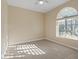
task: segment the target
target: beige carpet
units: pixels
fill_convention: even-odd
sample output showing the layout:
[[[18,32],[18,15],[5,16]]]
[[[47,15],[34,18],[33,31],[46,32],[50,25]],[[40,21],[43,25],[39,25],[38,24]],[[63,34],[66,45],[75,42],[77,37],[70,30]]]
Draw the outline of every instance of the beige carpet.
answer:
[[[51,42],[47,40],[39,40],[39,41],[24,43],[18,44],[10,46],[8,48],[6,52],[5,57],[4,59],[78,59],[77,54],[78,56],[78,52],[74,50],[63,46],[55,43],[53,42]]]

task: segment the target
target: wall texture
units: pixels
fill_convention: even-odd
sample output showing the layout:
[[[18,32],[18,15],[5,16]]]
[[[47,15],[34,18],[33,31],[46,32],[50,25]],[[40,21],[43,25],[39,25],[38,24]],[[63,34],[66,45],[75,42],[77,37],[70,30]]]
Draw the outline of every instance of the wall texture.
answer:
[[[76,9],[76,11],[78,7],[76,6],[78,5],[77,2],[79,1],[75,0],[72,0],[68,1],[68,2],[64,4],[59,6],[52,10],[47,13],[46,12],[45,20],[46,18],[45,23],[45,34],[46,38],[47,38],[52,41],[54,41],[61,44],[72,47],[73,48],[77,49],[78,41],[76,40],[67,39],[57,38],[56,35],[56,18],[58,13],[62,8],[67,7],[72,7]]]
[[[8,10],[6,0],[1,0],[1,59],[3,59],[3,57],[6,51],[8,44],[8,32],[7,19],[7,15],[8,17],[7,12],[7,8]]]
[[[8,28],[9,34],[9,44],[13,44],[20,43],[28,41],[38,40],[43,37],[43,14],[42,13],[34,12],[20,8],[11,6],[8,6],[8,22],[9,28],[8,26],[9,30]]]
[[[68,39],[58,38],[56,36],[56,18],[58,13],[62,8],[67,7],[72,7],[76,9],[76,11],[78,7],[77,6],[77,2],[79,1],[75,0],[71,0],[67,2],[62,5],[61,5],[50,11],[44,14],[36,12],[31,11],[16,7],[10,6],[8,6],[8,30],[9,34],[8,32],[9,38],[9,44],[13,44],[20,43],[28,41],[40,40],[39,39],[44,37],[50,39],[48,40],[55,41],[56,42],[64,45],[67,46],[77,49],[77,44],[78,46],[77,42],[78,44],[77,40]]]

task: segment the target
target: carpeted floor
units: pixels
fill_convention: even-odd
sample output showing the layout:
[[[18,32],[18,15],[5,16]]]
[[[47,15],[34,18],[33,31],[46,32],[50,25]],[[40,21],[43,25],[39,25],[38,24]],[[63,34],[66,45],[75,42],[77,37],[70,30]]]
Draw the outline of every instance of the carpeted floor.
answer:
[[[6,52],[4,59],[78,59],[78,56],[77,58],[78,54],[78,53],[79,52],[74,50],[63,46],[47,40],[40,40],[38,41],[37,41],[25,43],[18,44],[9,46]]]

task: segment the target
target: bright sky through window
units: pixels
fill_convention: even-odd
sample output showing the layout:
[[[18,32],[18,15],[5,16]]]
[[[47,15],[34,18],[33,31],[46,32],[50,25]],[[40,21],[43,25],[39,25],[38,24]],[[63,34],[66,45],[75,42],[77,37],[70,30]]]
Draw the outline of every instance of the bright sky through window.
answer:
[[[56,37],[66,38],[71,39],[77,40],[78,38],[78,22],[77,11],[73,8],[69,7],[65,7],[67,8],[64,8],[59,12],[57,16],[56,27]]]

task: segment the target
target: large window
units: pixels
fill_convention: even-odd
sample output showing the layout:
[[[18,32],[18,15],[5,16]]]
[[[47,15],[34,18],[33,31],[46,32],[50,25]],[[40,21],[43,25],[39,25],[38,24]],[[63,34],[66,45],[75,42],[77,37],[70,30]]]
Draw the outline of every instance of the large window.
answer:
[[[73,8],[69,7],[65,7],[67,8],[62,9],[59,13],[57,17],[56,26],[56,36],[59,37],[64,38],[73,39],[77,40],[78,36],[78,22],[77,11]]]

